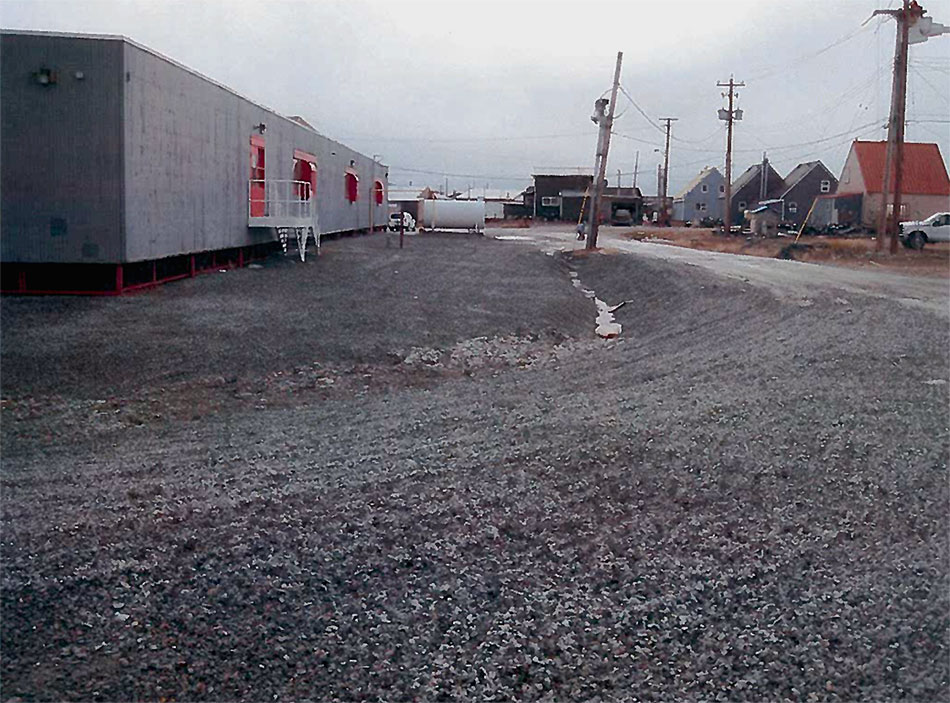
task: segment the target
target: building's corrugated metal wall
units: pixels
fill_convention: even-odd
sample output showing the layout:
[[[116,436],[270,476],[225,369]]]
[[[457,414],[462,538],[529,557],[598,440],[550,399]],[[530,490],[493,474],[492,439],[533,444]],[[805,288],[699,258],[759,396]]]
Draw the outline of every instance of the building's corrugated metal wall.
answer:
[[[0,77],[3,93],[0,103],[0,211],[2,251],[0,258],[5,262],[54,262],[77,263],[117,262],[122,255],[122,46],[121,42],[40,35],[3,33],[0,37]],[[41,85],[33,74],[45,68],[55,72],[55,84]]]
[[[145,260],[182,253],[242,246],[272,239],[272,231],[247,228],[247,185],[249,174],[251,134],[260,136],[257,125],[264,123],[265,165],[267,180],[291,180],[295,148],[316,156],[318,226],[322,233],[369,228],[373,160],[255,104],[175,64],[134,45],[126,44],[126,105],[127,261]],[[344,173],[352,160],[360,179],[360,199],[352,204],[344,197]],[[387,217],[386,203],[374,206],[374,225],[383,224]],[[376,166],[377,178],[385,184],[385,168]]]
[[[248,245],[273,240],[274,231],[247,228],[247,192],[250,167],[250,138],[258,124],[265,123],[266,178],[291,180],[295,148],[316,156],[318,225],[321,233],[365,229],[373,222],[383,226],[388,215],[386,201],[377,206],[372,196],[373,175],[387,187],[385,167],[358,153],[246,99],[177,64],[121,38],[7,33],[3,35],[2,165],[3,169],[3,262],[122,263]],[[352,204],[344,197],[344,173],[351,163],[360,177],[358,202]],[[32,72],[48,65],[59,73],[57,85],[46,89],[33,81]],[[82,81],[73,77],[76,70],[84,72]]]

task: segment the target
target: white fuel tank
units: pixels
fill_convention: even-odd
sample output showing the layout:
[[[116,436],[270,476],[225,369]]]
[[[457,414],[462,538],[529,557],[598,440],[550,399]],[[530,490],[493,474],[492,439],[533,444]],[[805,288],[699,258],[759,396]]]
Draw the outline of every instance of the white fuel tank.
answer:
[[[419,200],[418,205],[418,227],[426,229],[460,229],[482,231],[485,226],[485,202],[477,200]]]

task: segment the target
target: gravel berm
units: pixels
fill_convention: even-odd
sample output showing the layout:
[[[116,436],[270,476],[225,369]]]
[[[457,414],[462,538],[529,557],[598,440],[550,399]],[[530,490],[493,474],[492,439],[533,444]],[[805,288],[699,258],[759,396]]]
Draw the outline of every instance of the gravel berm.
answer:
[[[950,424],[948,398],[950,330],[937,316],[875,298],[820,296],[791,300],[691,267],[619,254],[546,255],[525,244],[470,236],[415,235],[401,251],[378,235],[327,242],[320,258],[304,264],[276,256],[257,268],[212,274],[120,299],[6,298],[2,301],[2,700],[620,701],[942,701],[950,699]],[[594,337],[595,305],[571,284],[570,271],[608,305],[630,300],[615,312],[623,334],[609,342]]]

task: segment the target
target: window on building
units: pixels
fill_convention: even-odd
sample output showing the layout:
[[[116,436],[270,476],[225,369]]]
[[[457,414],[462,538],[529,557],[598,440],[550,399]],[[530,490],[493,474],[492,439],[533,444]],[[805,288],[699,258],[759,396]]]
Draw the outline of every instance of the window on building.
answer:
[[[316,188],[316,178],[317,174],[316,165],[316,158],[312,155],[298,150],[294,150],[293,173],[292,179],[297,182],[293,185],[298,198],[302,200],[309,200],[314,197]]]
[[[723,184],[720,184],[719,187],[719,193],[723,193],[725,192],[725,188]]]
[[[358,201],[358,196],[359,180],[355,172],[347,171],[345,174],[345,196],[348,201],[352,203]]]
[[[745,201],[740,201],[739,200],[738,205],[739,210],[744,210],[747,206],[747,202]]]
[[[820,193],[829,193],[831,189],[831,184],[830,180],[821,180],[820,185]]]
[[[796,202],[789,202],[787,206],[787,211],[791,214],[796,214],[798,211],[798,207]]]
[[[705,212],[707,211],[707,207],[706,203],[702,202],[701,203],[697,203],[696,207],[697,211],[701,212]]]
[[[382,182],[377,180],[374,185],[374,200],[377,205],[383,204],[384,200],[384,188]]]
[[[250,161],[249,184],[250,215],[254,217],[262,217],[266,215],[267,208],[265,184],[266,173],[265,166],[265,143],[262,137],[251,135],[250,140]]]
[[[542,206],[549,207],[559,207],[561,200],[559,196],[542,196],[541,201]]]
[[[707,184],[702,184],[701,187],[701,192],[703,193],[707,193],[709,189]]]

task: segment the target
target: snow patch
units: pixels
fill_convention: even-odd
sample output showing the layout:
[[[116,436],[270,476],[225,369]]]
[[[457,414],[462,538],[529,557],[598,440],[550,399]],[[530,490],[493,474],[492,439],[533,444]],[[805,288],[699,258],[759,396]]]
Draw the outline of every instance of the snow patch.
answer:
[[[597,297],[594,291],[584,288],[579,280],[576,271],[569,272],[573,286],[581,291],[586,297],[594,300],[598,313],[595,322],[595,334],[605,339],[618,338],[622,331],[622,325],[616,322],[613,313],[619,306],[611,306]]]

